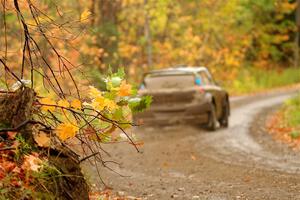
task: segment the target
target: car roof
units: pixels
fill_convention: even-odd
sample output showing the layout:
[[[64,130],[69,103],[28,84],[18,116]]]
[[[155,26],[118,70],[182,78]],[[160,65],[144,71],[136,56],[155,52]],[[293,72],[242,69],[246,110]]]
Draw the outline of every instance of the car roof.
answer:
[[[147,73],[145,74],[151,74],[168,73],[196,73],[200,71],[207,71],[207,68],[203,66],[198,67],[194,67],[189,66],[185,67],[173,67],[150,71]]]

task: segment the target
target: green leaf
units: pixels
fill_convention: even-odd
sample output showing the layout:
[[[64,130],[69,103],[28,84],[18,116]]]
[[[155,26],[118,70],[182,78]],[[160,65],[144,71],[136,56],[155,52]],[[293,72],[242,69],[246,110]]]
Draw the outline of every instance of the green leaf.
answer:
[[[124,79],[126,74],[125,75],[125,71],[123,67],[120,68],[119,67],[117,73],[115,73],[115,76],[120,77],[118,78]]]
[[[118,76],[114,77],[112,77],[111,80],[113,88],[114,87],[119,87],[122,81],[122,79]]]
[[[99,85],[99,89],[102,91],[107,91],[107,83],[105,79],[105,78],[101,77],[99,80],[99,83],[96,85]]]
[[[95,127],[99,129],[105,129],[111,126],[112,125],[108,122],[107,122],[100,120],[93,120],[91,124]]]
[[[133,87],[131,90],[131,92],[132,96],[136,96],[138,93],[138,89],[137,91],[136,87]]]
[[[127,122],[120,124],[119,126],[124,129],[126,129],[131,127],[133,126],[129,123],[125,123]]]
[[[129,100],[129,106],[131,109],[133,114],[136,113],[144,111],[145,109],[149,108],[152,101],[152,96],[144,96],[140,98],[139,97],[137,98],[133,98]]]
[[[123,109],[122,108],[118,108],[113,114],[113,119],[119,121],[123,118]]]
[[[125,97],[123,98],[118,102],[117,103],[118,106],[124,106],[128,105],[128,97]]]
[[[113,100],[114,100],[117,95],[117,92],[112,90],[109,92],[104,94],[103,96],[108,99]]]

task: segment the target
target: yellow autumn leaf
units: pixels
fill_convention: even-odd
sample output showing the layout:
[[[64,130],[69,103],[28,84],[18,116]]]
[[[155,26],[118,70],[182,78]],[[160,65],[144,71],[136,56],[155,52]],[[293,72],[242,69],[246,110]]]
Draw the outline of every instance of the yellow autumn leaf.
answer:
[[[61,100],[59,100],[57,104],[59,106],[68,108],[69,106],[70,108],[70,104],[67,100],[63,99]]]
[[[130,96],[131,94],[132,87],[131,85],[126,83],[126,81],[122,81],[121,86],[120,84],[119,93],[118,91],[119,96]]]
[[[105,99],[104,104],[108,110],[113,111],[117,109],[118,107],[118,106],[114,101],[107,99]]]
[[[102,111],[105,107],[105,98],[102,96],[97,96],[93,101],[91,105],[92,105],[93,108],[99,111]]]
[[[34,135],[34,139],[37,144],[39,145],[37,146],[45,147],[49,147],[50,145],[50,138],[45,132],[41,132],[38,134]]]
[[[71,103],[71,107],[76,108],[74,109],[79,109],[79,111],[82,107],[81,101],[77,99],[74,99]]]
[[[80,20],[82,21],[87,19],[91,14],[91,12],[86,9],[87,10],[85,10],[81,13]]]
[[[75,136],[79,129],[78,127],[70,123],[63,123],[59,125],[58,125],[55,132],[56,132],[56,134],[59,138],[60,140],[65,141],[66,139],[75,137]]]
[[[92,86],[89,86],[90,90],[89,88],[89,95],[93,98],[97,97],[98,96],[102,96],[101,92],[96,88]]]
[[[47,98],[43,98],[38,101],[42,104],[45,104],[43,105],[42,105],[41,109],[45,111],[54,111],[55,109],[56,102],[55,101],[51,99],[46,97]],[[54,106],[51,106],[52,105]]]

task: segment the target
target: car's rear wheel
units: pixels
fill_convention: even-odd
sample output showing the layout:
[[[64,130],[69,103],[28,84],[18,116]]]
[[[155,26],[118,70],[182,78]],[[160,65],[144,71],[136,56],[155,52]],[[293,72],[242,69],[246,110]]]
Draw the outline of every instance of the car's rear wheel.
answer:
[[[223,106],[222,111],[222,116],[220,120],[219,120],[221,128],[222,127],[223,127],[227,128],[229,125],[229,111],[230,113],[229,108],[230,110],[229,106],[229,102],[226,100]]]
[[[211,110],[208,115],[208,120],[207,129],[211,131],[215,131],[217,128],[217,122],[218,124],[216,113],[216,109],[214,104],[211,104]]]

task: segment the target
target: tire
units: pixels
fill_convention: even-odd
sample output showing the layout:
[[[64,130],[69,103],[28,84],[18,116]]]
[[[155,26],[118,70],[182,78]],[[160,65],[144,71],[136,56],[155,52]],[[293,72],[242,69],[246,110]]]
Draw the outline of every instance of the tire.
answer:
[[[217,122],[218,124],[216,113],[216,109],[214,104],[211,105],[211,110],[208,115],[208,120],[207,129],[211,131],[215,131],[217,128]]]
[[[229,112],[230,107],[229,106],[229,102],[226,100],[223,106],[222,114],[222,118],[219,121],[221,127],[227,128],[229,125],[229,114],[230,110]]]

